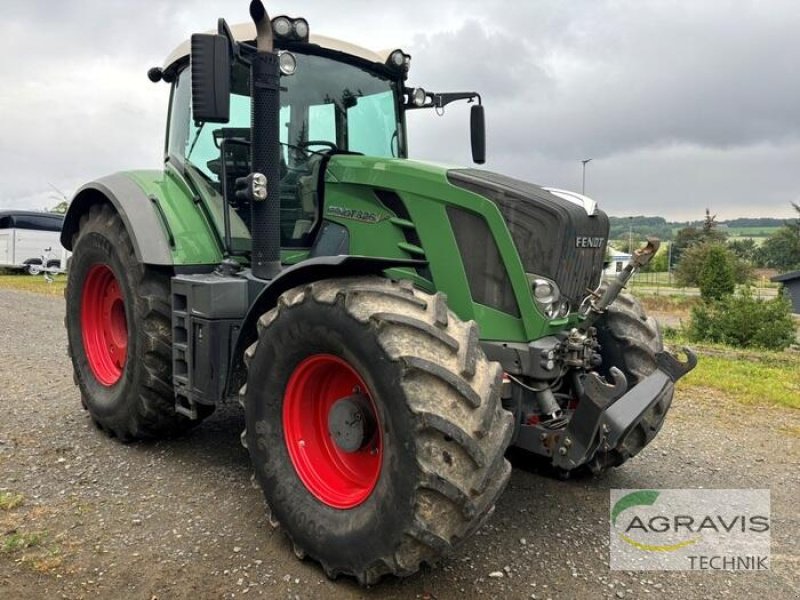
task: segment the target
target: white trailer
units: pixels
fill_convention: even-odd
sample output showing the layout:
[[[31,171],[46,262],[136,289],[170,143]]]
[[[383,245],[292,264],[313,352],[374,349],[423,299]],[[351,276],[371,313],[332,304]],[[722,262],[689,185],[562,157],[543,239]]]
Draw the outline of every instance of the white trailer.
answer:
[[[60,244],[60,234],[64,219],[63,215],[41,212],[8,210],[0,212],[0,267],[25,269],[34,274],[41,272],[42,268],[65,270],[68,253]]]

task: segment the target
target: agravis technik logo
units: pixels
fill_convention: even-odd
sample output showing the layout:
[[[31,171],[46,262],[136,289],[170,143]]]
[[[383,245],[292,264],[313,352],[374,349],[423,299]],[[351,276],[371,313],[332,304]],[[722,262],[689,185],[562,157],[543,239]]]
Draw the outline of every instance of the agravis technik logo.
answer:
[[[611,568],[626,570],[744,570],[761,571],[769,568],[770,546],[770,501],[769,490],[611,490],[610,524]]]

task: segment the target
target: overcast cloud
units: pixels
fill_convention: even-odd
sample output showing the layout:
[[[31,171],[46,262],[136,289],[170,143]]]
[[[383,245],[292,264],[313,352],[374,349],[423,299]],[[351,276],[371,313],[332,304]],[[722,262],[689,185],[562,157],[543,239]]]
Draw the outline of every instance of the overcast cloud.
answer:
[[[411,83],[438,91],[478,90],[483,94],[489,130],[489,168],[542,184],[581,190],[581,158],[594,158],[587,171],[587,191],[611,214],[659,214],[674,218],[700,218],[706,206],[721,216],[791,216],[790,202],[800,202],[800,4],[794,0],[745,1],[531,0],[525,2],[458,0],[386,2],[312,0],[267,2],[269,11],[307,17],[312,30],[376,49],[402,47],[414,56]],[[144,74],[193,32],[212,28],[218,15],[233,23],[247,20],[247,0],[140,1],[96,0],[54,2],[6,0],[0,30],[0,112],[3,140],[0,146],[0,207],[50,207],[59,200],[51,185],[70,195],[82,182],[121,169],[159,167],[169,87],[149,83]],[[468,107],[452,105],[442,119],[427,111],[410,117],[411,156],[455,164],[469,164]]]

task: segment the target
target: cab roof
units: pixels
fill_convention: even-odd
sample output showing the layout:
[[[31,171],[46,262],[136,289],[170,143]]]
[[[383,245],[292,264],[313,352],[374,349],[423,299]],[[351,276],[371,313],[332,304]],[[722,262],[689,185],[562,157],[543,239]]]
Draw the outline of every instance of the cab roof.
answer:
[[[360,58],[370,62],[385,64],[393,50],[374,51],[340,40],[319,35],[311,34],[308,43]],[[256,38],[256,31],[254,23],[242,23],[229,26],[236,42],[254,42]],[[190,52],[190,40],[186,40],[175,49],[166,59],[164,65],[165,70],[171,67],[176,63],[188,57]]]

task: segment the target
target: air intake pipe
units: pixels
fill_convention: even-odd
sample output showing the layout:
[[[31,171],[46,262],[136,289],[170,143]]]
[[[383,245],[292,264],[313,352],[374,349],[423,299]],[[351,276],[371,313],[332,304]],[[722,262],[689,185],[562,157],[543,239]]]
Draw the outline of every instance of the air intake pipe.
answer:
[[[251,0],[250,14],[255,24],[257,33],[257,53],[251,63],[251,98],[252,102],[251,129],[251,162],[252,178],[266,183],[266,197],[262,194],[252,202],[252,220],[251,229],[252,243],[251,264],[253,276],[267,280],[274,278],[281,271],[280,252],[280,143],[279,139],[280,87],[280,73],[278,56],[274,49],[274,39],[271,21],[261,0]]]

